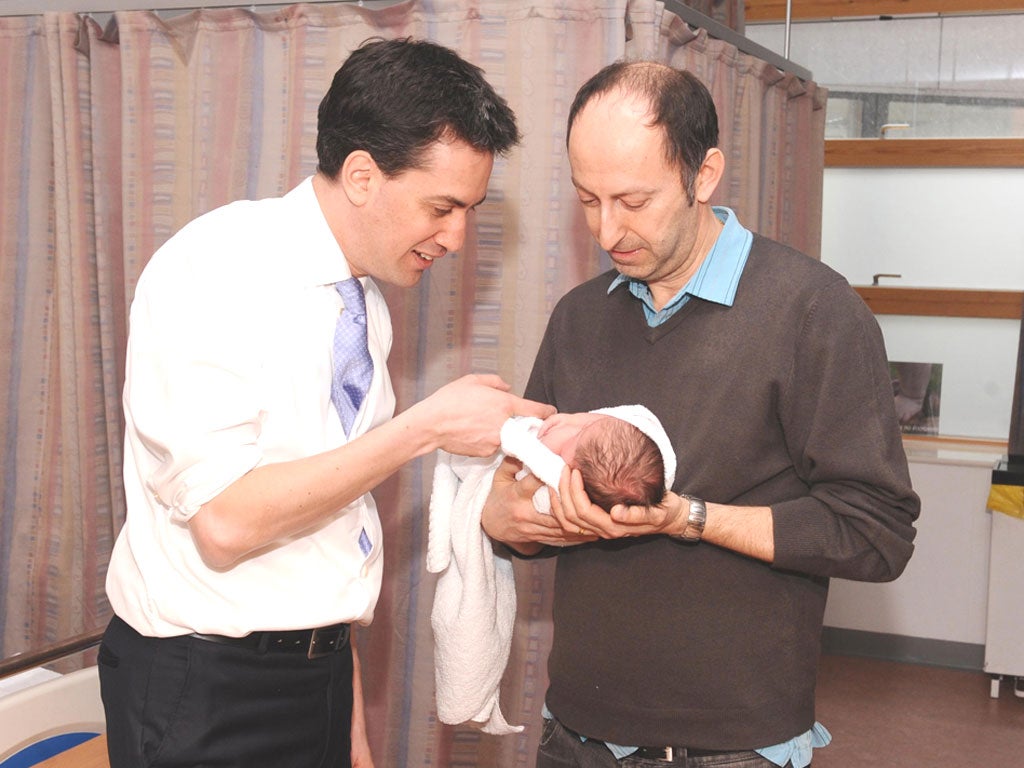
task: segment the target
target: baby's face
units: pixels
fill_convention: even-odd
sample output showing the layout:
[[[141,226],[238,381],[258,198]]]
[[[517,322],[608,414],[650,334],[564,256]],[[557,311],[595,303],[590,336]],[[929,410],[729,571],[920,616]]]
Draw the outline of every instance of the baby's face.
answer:
[[[538,433],[538,438],[544,445],[557,454],[568,464],[572,463],[580,437],[585,429],[597,422],[610,417],[603,414],[585,413],[558,413],[546,418]]]

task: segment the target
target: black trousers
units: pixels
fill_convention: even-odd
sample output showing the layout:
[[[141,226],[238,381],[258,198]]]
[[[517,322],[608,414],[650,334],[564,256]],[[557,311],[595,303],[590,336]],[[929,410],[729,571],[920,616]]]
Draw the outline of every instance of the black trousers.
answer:
[[[154,638],[142,636],[116,616],[106,630],[98,658],[101,691],[106,717],[110,768],[350,768],[350,733],[352,709],[352,656],[350,648],[311,660],[303,653],[281,653],[221,644],[189,636]]]

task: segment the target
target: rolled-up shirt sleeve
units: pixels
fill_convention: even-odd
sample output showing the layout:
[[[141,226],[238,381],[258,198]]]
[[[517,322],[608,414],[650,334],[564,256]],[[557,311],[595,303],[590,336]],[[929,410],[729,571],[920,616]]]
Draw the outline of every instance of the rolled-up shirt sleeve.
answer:
[[[148,453],[148,461],[136,462],[142,483],[174,518],[186,522],[198,509],[263,460],[259,439],[262,427],[259,338],[265,333],[259,312],[254,311],[260,297],[245,296],[244,277],[233,281],[240,289],[211,293],[206,286],[226,284],[186,270],[164,271],[156,267],[140,282],[132,308],[124,407],[134,450]],[[186,243],[174,243],[179,252],[187,251]]]

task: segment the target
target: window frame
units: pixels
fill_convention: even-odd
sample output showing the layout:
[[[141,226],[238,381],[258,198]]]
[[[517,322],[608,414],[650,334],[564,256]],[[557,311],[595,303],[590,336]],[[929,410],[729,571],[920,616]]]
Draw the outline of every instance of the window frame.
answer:
[[[940,15],[1002,13],[1010,11],[1024,11],[1024,3],[1019,0],[802,0],[790,4],[790,19],[804,21],[856,17],[871,17],[913,15]],[[777,22],[786,20],[786,0],[745,0],[744,15],[745,22]]]
[[[824,167],[1024,167],[1024,138],[919,139],[879,138],[864,139],[825,139]],[[1024,0],[802,0],[790,4],[790,19],[803,21],[912,15],[968,15],[1024,12]],[[745,21],[776,23],[786,20],[786,0],[745,0]]]

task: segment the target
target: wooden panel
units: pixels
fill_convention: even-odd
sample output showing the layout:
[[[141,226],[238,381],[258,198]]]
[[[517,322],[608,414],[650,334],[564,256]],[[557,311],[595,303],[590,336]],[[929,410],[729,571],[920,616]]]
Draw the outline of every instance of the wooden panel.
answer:
[[[1024,139],[833,139],[825,142],[825,167],[1024,167]]]
[[[957,289],[899,288],[880,286],[854,286],[874,314],[921,316],[963,317],[1008,319],[1021,319],[1024,308],[1024,291],[967,290]]]
[[[37,764],[37,768],[109,768],[106,733],[96,737],[47,759]]]
[[[1007,442],[995,439],[912,434],[903,434],[902,438],[908,459],[938,463],[939,450],[953,451],[957,454],[977,455],[979,463],[990,465],[1006,452]]]
[[[791,19],[796,20],[827,19],[832,18],[894,16],[910,14],[970,14],[1024,10],[1024,4],[1019,0],[794,0],[791,5]],[[744,11],[745,22],[755,22],[784,21],[786,17],[786,0],[746,0]]]

